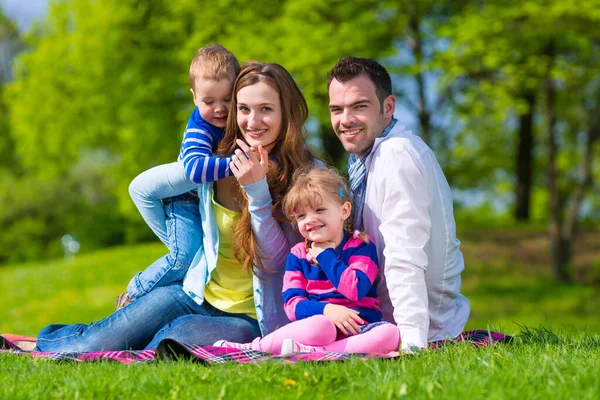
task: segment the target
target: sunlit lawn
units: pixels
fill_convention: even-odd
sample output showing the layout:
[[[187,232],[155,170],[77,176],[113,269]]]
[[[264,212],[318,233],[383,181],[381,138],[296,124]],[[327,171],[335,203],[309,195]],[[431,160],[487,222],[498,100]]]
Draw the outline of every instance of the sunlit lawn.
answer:
[[[187,362],[161,362],[148,365],[123,365],[107,362],[91,364],[57,363],[7,355],[0,355],[0,376],[5,383],[0,386],[0,398],[150,398],[300,398],[315,399],[336,397],[364,399],[366,393],[375,398],[595,398],[600,391],[600,381],[597,377],[600,360],[600,319],[598,285],[586,284],[571,285],[557,284],[552,281],[544,251],[543,235],[517,231],[499,231],[492,235],[482,235],[474,230],[463,234],[463,246],[468,266],[463,276],[463,291],[472,303],[472,315],[466,329],[490,328],[512,334],[522,332],[521,326],[534,327],[544,326],[543,330],[517,335],[516,343],[484,349],[473,349],[463,346],[405,357],[399,360],[379,360],[332,363],[283,365],[279,364],[204,366]],[[34,335],[44,326],[51,323],[89,322],[101,318],[114,310],[114,300],[133,274],[163,254],[164,248],[159,244],[116,248],[83,255],[73,260],[25,264],[0,268],[0,333],[6,332]],[[577,267],[595,268],[599,265],[597,253],[582,250],[578,254]],[[586,239],[586,249],[600,249],[590,234]]]

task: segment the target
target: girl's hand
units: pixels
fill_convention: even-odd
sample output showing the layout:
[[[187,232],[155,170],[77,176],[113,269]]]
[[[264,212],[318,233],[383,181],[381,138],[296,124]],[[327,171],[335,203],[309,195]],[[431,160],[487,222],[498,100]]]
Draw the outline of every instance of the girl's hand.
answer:
[[[311,243],[310,254],[315,258],[323,251],[329,248],[335,249],[335,243],[331,241],[326,241],[328,242],[319,242],[321,243],[313,242]]]
[[[364,322],[359,316],[357,311],[343,306],[329,303],[325,306],[323,314],[332,321],[341,332],[347,335],[355,335],[359,333]]]
[[[248,185],[257,182],[265,177],[266,175],[268,164],[268,152],[260,144],[257,151],[247,145],[244,141],[237,139],[236,142],[241,149],[236,149],[230,165],[231,170],[241,186]]]

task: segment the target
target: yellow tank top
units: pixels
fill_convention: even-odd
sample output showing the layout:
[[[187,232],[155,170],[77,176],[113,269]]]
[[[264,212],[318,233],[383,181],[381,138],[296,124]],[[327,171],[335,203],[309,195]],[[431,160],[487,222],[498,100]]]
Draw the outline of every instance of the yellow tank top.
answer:
[[[232,244],[233,230],[233,225],[240,218],[240,213],[227,209],[215,201],[213,192],[212,204],[216,219],[219,235],[219,247],[216,267],[211,274],[211,279],[205,287],[205,300],[217,309],[234,314],[245,314],[256,320],[256,314],[253,295],[252,275],[243,270],[239,262],[235,257]]]

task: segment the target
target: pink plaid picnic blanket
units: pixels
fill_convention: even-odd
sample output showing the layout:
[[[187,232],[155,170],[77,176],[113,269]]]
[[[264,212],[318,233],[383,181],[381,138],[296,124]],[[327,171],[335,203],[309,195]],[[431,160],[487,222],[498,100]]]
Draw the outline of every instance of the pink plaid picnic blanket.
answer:
[[[284,355],[274,355],[258,351],[226,348],[210,346],[192,346],[172,340],[165,340],[161,342],[156,350],[105,351],[82,353],[63,353],[29,352],[23,351],[6,338],[0,335],[0,354],[23,355],[39,358],[54,360],[67,360],[79,362],[85,362],[105,360],[111,360],[123,363],[145,363],[160,359],[177,358],[194,360],[208,365],[232,362],[237,363],[254,363],[275,360],[285,363],[293,363],[307,361],[337,361],[355,359],[390,358],[400,357],[398,354],[364,354],[360,353],[350,354],[328,352],[324,353],[299,353]],[[430,349],[437,349],[460,342],[469,342],[475,347],[489,346],[501,342],[510,342],[512,337],[496,332],[492,332],[485,330],[472,330],[463,332],[458,338],[432,342],[428,345]]]

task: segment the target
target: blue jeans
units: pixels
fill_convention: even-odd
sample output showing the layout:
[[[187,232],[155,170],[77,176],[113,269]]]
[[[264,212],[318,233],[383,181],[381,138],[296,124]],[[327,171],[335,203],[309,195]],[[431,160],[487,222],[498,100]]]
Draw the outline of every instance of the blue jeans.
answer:
[[[165,214],[161,203],[161,199],[169,198],[183,194],[197,188],[197,185],[187,178],[185,174],[185,169],[182,160],[168,164],[160,165],[143,172],[133,179],[129,187],[129,192],[132,199],[145,222],[164,244],[169,248],[169,240],[167,230]]]
[[[258,321],[244,314],[231,314],[217,309],[205,301],[201,307],[201,312],[193,315],[185,315],[168,324],[157,333],[150,344],[145,348],[150,349],[155,349],[162,340],[167,339],[175,340],[179,342],[197,346],[212,345],[218,340],[225,340],[240,343],[246,343],[250,342],[255,338],[261,336],[261,332],[259,326]]]
[[[202,345],[213,344],[216,340],[224,339],[239,342],[246,342],[260,335],[258,322],[245,315],[226,313],[216,309],[206,302],[202,305],[197,305],[182,289],[181,284],[157,288],[134,302],[99,321],[88,325],[83,324],[65,325],[51,325],[42,329],[38,335],[36,351],[51,352],[85,352],[98,351],[155,348],[161,340],[166,338],[173,339],[192,345]]]
[[[166,218],[166,223],[169,253],[157,260],[143,271],[133,277],[127,287],[127,293],[132,300],[138,299],[157,287],[169,285],[183,280],[202,242],[202,231],[197,194],[193,191],[188,193],[163,200],[161,208]]]

